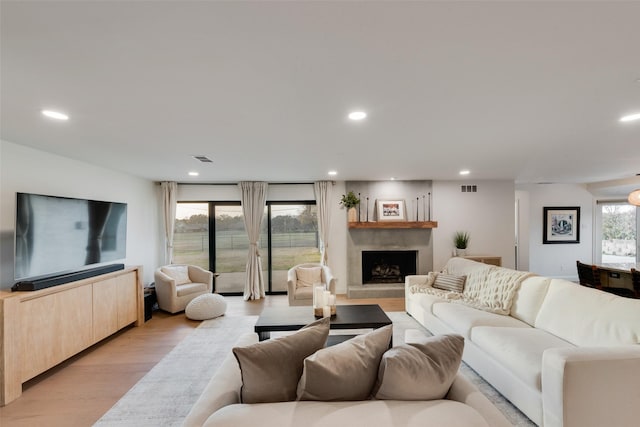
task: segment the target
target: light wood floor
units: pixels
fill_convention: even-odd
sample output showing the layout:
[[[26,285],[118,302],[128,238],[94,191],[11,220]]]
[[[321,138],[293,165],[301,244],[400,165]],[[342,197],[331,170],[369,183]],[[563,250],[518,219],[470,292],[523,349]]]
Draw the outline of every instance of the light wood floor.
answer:
[[[91,426],[109,409],[139,380],[197,326],[201,323],[187,319],[184,313],[173,315],[160,311],[155,311],[151,320],[139,327],[130,327],[101,342],[23,385],[23,395],[0,410],[0,427],[29,426],[65,427],[80,426]],[[245,301],[240,297],[226,297],[228,304],[227,313],[242,315],[259,315],[265,306],[288,306],[286,295],[278,295],[255,301]],[[404,298],[348,299],[343,295],[338,295],[337,304],[378,304],[386,311],[404,311]]]

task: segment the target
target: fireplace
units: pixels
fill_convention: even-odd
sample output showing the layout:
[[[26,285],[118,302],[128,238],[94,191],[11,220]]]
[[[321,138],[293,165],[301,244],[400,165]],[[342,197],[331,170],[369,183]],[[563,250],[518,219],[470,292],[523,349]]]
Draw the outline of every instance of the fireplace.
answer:
[[[404,251],[362,251],[362,284],[369,284],[394,283],[404,283],[406,275],[415,275],[417,270],[417,250],[406,250]]]

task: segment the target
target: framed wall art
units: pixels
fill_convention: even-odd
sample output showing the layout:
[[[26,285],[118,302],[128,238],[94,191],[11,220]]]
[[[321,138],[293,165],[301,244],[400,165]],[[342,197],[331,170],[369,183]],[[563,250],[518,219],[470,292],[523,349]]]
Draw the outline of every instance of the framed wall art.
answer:
[[[377,221],[406,221],[407,219],[405,201],[400,199],[396,200],[382,200],[378,199],[376,202],[376,215]]]
[[[580,242],[580,207],[543,207],[543,244],[568,244]]]

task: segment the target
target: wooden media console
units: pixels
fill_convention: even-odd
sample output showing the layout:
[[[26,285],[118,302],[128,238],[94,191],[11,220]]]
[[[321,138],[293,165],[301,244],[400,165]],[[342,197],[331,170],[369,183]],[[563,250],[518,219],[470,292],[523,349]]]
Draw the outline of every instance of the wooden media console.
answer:
[[[4,406],[22,394],[22,384],[123,328],[131,324],[140,325],[144,323],[144,309],[142,267],[136,266],[106,274],[31,292],[0,292],[0,405]]]

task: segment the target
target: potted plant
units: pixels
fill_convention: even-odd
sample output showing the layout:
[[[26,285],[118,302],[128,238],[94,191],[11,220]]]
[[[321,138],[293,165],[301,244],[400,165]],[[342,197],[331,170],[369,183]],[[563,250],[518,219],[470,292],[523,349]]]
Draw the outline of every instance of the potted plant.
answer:
[[[457,231],[454,235],[454,243],[456,250],[456,256],[465,256],[467,247],[470,239],[469,233],[465,231]]]
[[[357,213],[355,207],[360,204],[360,199],[355,195],[353,191],[349,191],[347,194],[343,194],[341,198],[340,203],[343,207],[347,209],[348,213],[348,222],[355,222],[357,219]]]

